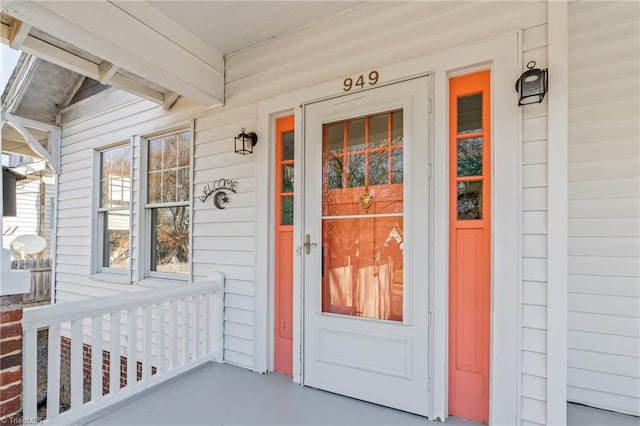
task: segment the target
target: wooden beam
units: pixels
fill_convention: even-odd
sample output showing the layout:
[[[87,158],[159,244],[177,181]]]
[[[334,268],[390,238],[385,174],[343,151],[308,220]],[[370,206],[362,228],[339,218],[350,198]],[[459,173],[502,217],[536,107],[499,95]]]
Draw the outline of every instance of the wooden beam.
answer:
[[[52,131],[59,130],[59,127],[54,125],[23,117],[8,113],[2,113],[2,120],[8,122],[20,123],[25,126],[36,129],[50,132]]]
[[[174,92],[169,92],[164,94],[164,98],[163,107],[166,111],[169,111],[177,101],[179,99],[180,95]]]
[[[40,40],[32,36],[28,36],[23,43],[22,50],[28,53],[75,72],[98,81],[100,81],[100,66],[67,51]],[[133,81],[123,76],[116,74],[111,79],[108,84],[159,104],[163,104],[163,94]]]
[[[100,80],[99,78],[100,83],[105,84],[109,84],[112,78],[116,73],[119,69],[119,67],[107,61],[104,61],[99,64],[99,72]]]
[[[164,94],[126,77],[120,74],[116,74],[110,79],[109,85],[127,91],[134,93],[143,98],[158,104],[164,104]]]
[[[188,46],[183,46],[124,10],[108,2],[41,2],[7,1],[2,3],[2,11],[16,18],[90,53],[133,73],[205,106],[221,105],[223,101],[224,85],[223,70],[217,69],[190,51]],[[218,55],[221,62],[223,55]]]
[[[9,31],[9,43],[10,47],[16,50],[20,50],[22,45],[24,41],[28,36],[31,29],[31,25],[24,23],[17,19],[12,19]]]
[[[15,129],[19,132],[28,144],[30,149],[39,155],[47,161],[54,172],[59,170],[57,159],[52,158],[50,154],[42,145],[21,123],[12,121],[13,120],[7,120],[7,124],[11,125]]]

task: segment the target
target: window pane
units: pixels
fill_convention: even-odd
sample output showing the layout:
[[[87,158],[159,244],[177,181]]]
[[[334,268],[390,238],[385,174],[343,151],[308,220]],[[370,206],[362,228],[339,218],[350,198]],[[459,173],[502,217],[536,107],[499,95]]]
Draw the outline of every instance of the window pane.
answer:
[[[163,150],[162,158],[163,158],[162,168],[164,169],[173,168],[177,167],[177,159],[178,155],[177,148],[177,135],[169,135],[164,137]]]
[[[482,130],[482,93],[457,98],[457,108],[458,114],[457,121],[458,125],[457,134],[483,131]]]
[[[162,179],[162,171],[156,171],[154,172],[150,172],[148,176],[148,203],[160,203],[162,200],[162,189],[161,185]]]
[[[191,192],[189,174],[190,176],[190,133],[187,131],[149,140],[148,145],[148,165],[147,202],[153,204],[189,201]]]
[[[380,152],[374,152],[369,155],[369,185],[382,185],[388,183],[388,152],[389,151],[385,150]]]
[[[131,164],[130,145],[107,150],[100,153],[100,207],[125,207],[129,206],[130,194],[130,182]]]
[[[294,204],[294,200],[292,196],[285,196],[281,198],[281,215],[282,213],[281,221],[281,225],[293,225]]]
[[[327,152],[331,154],[335,154],[342,153],[344,149],[344,127],[343,123],[337,123],[335,124],[327,125]]]
[[[294,160],[294,131],[290,131],[282,133],[282,161]]]
[[[178,147],[178,166],[190,166],[190,132],[184,132],[177,135]]]
[[[359,187],[365,185],[365,158],[364,154],[357,154],[348,156],[348,187]]]
[[[397,149],[392,149],[392,169],[391,173],[392,183],[396,184],[403,183],[403,148]]]
[[[185,206],[161,208],[155,208],[151,210],[151,225],[152,235],[151,258],[151,270],[159,272],[182,274],[187,274],[189,270],[189,208]]]
[[[293,192],[294,188],[294,166],[291,164],[287,165],[282,165],[282,184],[281,193],[289,193]]]
[[[162,176],[162,202],[176,202],[176,191],[177,171],[175,168],[173,169],[163,171]]]
[[[353,151],[364,150],[365,146],[365,119],[358,119],[360,120],[355,120],[348,123],[348,135],[347,148],[349,151]]]
[[[478,219],[482,219],[482,181],[474,181],[472,182],[458,182],[457,187],[457,209],[458,219],[467,220]]]
[[[402,217],[377,217],[362,219],[326,219],[322,220],[323,246],[322,296],[322,308],[323,312],[388,320],[403,321],[403,253],[404,249]]]
[[[369,143],[370,148],[380,147],[388,145],[389,138],[388,129],[388,114],[382,114],[370,118]]]
[[[482,137],[457,140],[457,175],[462,177],[467,176],[482,176],[482,149],[483,141]]]
[[[187,167],[182,167],[178,169],[177,178],[177,188],[176,201],[188,201],[190,198],[190,182],[189,173],[190,169]]]
[[[149,140],[148,151],[148,171],[161,170],[162,168],[162,139],[160,138]]]
[[[343,187],[343,161],[342,157],[338,158],[329,159],[327,163],[327,170],[325,174],[328,179],[328,183],[327,187],[330,189],[338,189]]]
[[[129,210],[121,210],[119,211],[112,211],[103,213],[103,224],[104,228],[103,243],[103,267],[118,269],[127,269],[129,265],[129,231],[130,217]]]
[[[392,113],[392,145],[399,145],[403,144],[403,111],[396,111]]]

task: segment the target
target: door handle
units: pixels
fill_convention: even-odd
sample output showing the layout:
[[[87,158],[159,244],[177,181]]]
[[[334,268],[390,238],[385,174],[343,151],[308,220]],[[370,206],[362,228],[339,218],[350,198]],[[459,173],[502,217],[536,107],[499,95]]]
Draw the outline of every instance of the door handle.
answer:
[[[309,255],[312,246],[317,246],[317,243],[313,243],[310,241],[311,239],[309,234],[306,234],[305,237],[303,247],[304,245],[304,250],[306,255]]]

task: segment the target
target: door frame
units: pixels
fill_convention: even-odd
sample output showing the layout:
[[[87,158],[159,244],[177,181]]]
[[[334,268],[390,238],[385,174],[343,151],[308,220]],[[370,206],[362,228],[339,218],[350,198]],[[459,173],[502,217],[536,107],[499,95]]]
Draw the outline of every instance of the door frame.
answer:
[[[493,148],[492,153],[493,175],[492,248],[490,398],[489,424],[516,424],[520,416],[521,374],[521,279],[522,201],[522,111],[518,106],[513,84],[520,74],[522,38],[520,30],[496,37],[377,67],[382,83],[392,83],[432,73],[433,106],[431,204],[433,208],[431,225],[432,247],[443,248],[430,251],[430,309],[432,321],[429,344],[432,400],[427,402],[431,407],[432,418],[444,420],[447,416],[448,334],[448,208],[449,204],[448,81],[450,77],[487,69],[491,69]],[[257,102],[256,132],[264,139],[255,148],[256,174],[256,277],[268,277],[256,281],[255,304],[255,346],[254,371],[267,372],[273,369],[274,284],[273,263],[274,172],[273,167],[275,119],[293,112],[295,117],[296,169],[294,191],[302,195],[303,145],[304,121],[302,105],[334,97],[342,93],[342,76],[333,80],[296,90]],[[294,264],[294,337],[293,382],[302,383],[302,266],[299,252],[302,242],[302,196],[297,196],[295,201],[294,226],[295,255]]]

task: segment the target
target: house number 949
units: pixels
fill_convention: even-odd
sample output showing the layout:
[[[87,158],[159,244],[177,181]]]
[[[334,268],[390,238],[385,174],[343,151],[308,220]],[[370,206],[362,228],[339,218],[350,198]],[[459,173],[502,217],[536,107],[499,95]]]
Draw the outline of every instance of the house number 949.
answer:
[[[354,79],[350,77],[345,78],[343,82],[343,91],[347,92],[351,91],[355,87],[364,88],[367,84],[371,86],[376,85],[379,79],[379,75],[378,71],[374,70],[367,75],[366,79],[364,74],[359,75],[354,82]]]

